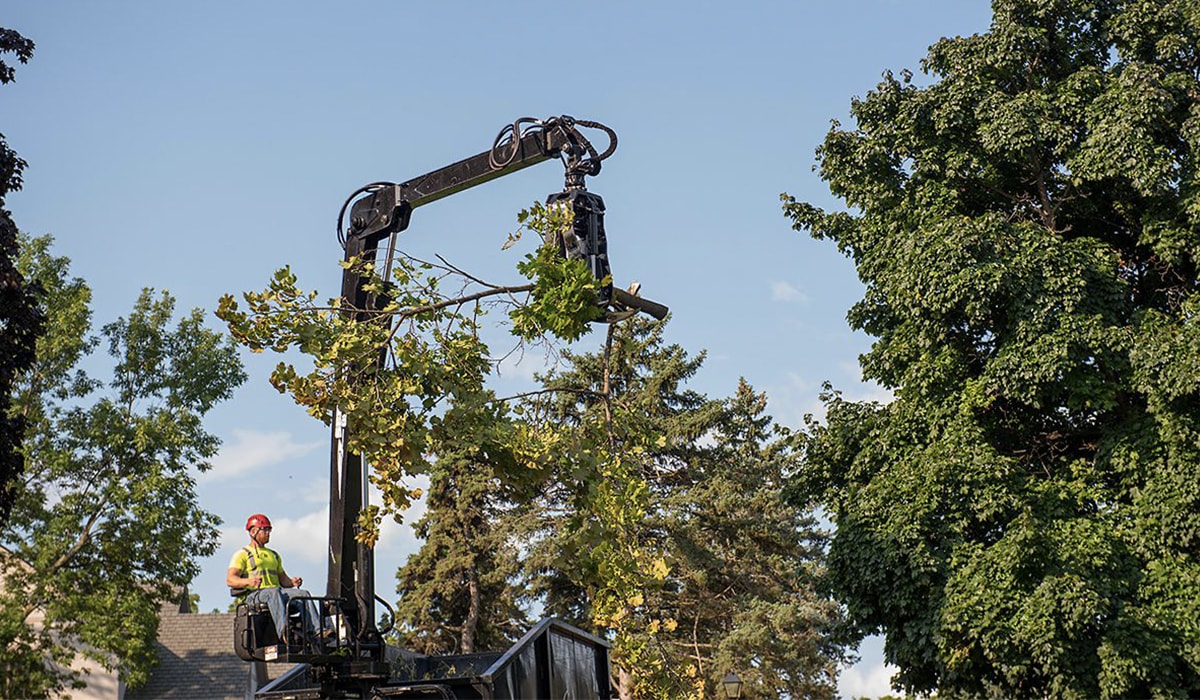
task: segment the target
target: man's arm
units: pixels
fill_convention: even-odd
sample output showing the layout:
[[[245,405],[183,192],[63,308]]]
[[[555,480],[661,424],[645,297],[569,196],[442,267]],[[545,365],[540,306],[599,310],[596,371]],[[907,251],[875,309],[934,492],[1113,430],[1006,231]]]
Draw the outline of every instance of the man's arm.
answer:
[[[299,588],[302,584],[302,577],[290,577],[281,569],[279,578],[280,580],[280,586],[284,588]]]
[[[243,577],[242,570],[232,567],[227,570],[226,584],[232,588],[256,588],[261,582],[261,575],[256,574],[250,577]]]

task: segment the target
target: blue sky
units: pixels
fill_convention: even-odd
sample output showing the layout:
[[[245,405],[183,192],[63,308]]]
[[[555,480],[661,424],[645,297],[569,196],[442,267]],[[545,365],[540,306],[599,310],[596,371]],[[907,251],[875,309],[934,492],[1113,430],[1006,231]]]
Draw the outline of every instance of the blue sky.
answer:
[[[7,202],[22,231],[55,236],[55,248],[94,289],[96,326],[126,314],[142,287],[170,290],[181,308],[213,309],[220,294],[261,289],[273,269],[290,264],[304,285],[332,297],[341,281],[334,219],[343,201],[357,186],[377,180],[402,181],[487,149],[498,131],[517,117],[567,115],[604,122],[618,132],[620,146],[588,188],[604,197],[611,264],[618,285],[639,279],[643,295],[672,307],[667,340],[709,357],[692,387],[714,397],[731,395],[740,376],[771,397],[771,412],[783,423],[798,427],[826,379],[855,399],[887,396],[859,381],[857,358],[871,340],[848,329],[844,314],[862,293],[853,268],[831,245],[791,231],[777,199],[781,191],[830,209],[839,206],[813,171],[814,152],[834,118],[846,122],[850,100],[871,90],[885,70],[917,69],[928,46],[939,38],[986,31],[991,9],[985,0],[804,0],[732,3],[619,1],[599,3],[467,2],[109,2],[10,0],[0,20],[38,44],[32,63],[18,68],[17,83],[0,88],[0,130],[28,164],[24,188]],[[211,415],[210,427],[225,443],[213,471],[198,477],[202,505],[226,520],[224,545],[195,584],[205,609],[226,606],[223,571],[249,512],[266,511],[277,525],[274,541],[291,572],[323,587],[328,465],[327,430],[265,384],[275,357],[245,356],[250,382]],[[417,255],[438,254],[493,281],[511,280],[526,244],[500,251],[518,210],[562,188],[561,166],[547,163],[419,209],[399,245]],[[866,643],[862,662],[842,675],[843,695],[881,694],[888,689],[876,640]],[[405,526],[387,530],[378,553],[379,593],[390,596],[394,570],[415,546]],[[541,367],[532,358],[497,381],[518,383]]]

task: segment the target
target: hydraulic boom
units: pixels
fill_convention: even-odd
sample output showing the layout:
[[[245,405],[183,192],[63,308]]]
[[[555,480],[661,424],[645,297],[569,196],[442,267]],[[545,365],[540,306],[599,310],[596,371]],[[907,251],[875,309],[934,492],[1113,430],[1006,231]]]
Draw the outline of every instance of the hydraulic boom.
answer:
[[[585,189],[585,178],[600,173],[601,162],[616,150],[616,132],[601,124],[563,116],[544,120],[520,119],[502,130],[489,150],[401,183],[376,182],[355,190],[339,213],[338,234],[347,260],[375,260],[380,244],[408,228],[415,208],[551,159],[559,158],[566,168],[564,189],[547,200],[567,206],[573,217],[573,237],[559,244],[563,255],[584,260],[598,280],[611,279],[603,220],[603,199]],[[403,696],[406,688],[417,688],[390,680],[385,643],[375,621],[374,550],[355,539],[359,516],[366,506],[367,472],[361,455],[348,449],[350,430],[340,413],[335,413],[332,429],[327,595],[318,601],[343,645],[335,650],[306,648],[297,653],[266,652],[256,641],[253,611],[239,611],[238,654],[247,659],[309,662],[322,682],[321,697]],[[667,314],[667,308],[608,284],[597,303],[608,308],[610,321],[640,311],[661,319]],[[348,266],[343,275],[341,294],[347,314],[369,314],[375,299],[365,291],[362,277]],[[563,635],[589,648],[603,649],[603,673],[593,669],[597,697],[607,698],[607,647],[604,642],[556,622],[543,633]],[[580,127],[604,131],[609,144],[602,153],[580,132]],[[492,691],[478,695],[449,695],[445,697],[492,697]],[[290,648],[284,639],[269,649]]]

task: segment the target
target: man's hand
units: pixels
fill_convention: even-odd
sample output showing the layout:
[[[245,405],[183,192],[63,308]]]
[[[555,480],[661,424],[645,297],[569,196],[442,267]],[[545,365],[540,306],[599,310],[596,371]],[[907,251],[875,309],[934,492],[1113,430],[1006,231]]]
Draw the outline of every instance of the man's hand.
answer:
[[[248,583],[247,587],[251,587],[256,588],[261,584],[262,579],[261,575],[253,575],[247,579]]]
[[[302,584],[302,577],[292,577],[291,580],[293,588],[299,588]]]

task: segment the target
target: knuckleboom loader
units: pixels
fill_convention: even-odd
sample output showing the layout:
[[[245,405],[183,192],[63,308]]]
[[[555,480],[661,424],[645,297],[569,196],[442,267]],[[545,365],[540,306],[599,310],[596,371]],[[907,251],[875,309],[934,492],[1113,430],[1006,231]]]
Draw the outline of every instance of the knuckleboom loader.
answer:
[[[504,700],[558,698],[611,698],[607,642],[555,619],[544,619],[508,650],[465,655],[424,656],[389,647],[376,623],[375,602],[387,603],[375,593],[373,549],[355,540],[358,517],[366,505],[367,467],[360,455],[347,450],[348,427],[335,412],[332,430],[327,593],[310,601],[318,612],[317,634],[306,633],[301,619],[291,620],[284,639],[279,639],[268,610],[242,603],[236,607],[234,649],[241,659],[258,663],[259,698],[450,698]],[[382,251],[379,245],[407,229],[415,208],[556,157],[565,165],[564,189],[547,197],[547,203],[563,205],[571,214],[571,228],[555,240],[562,255],[583,260],[598,280],[611,280],[604,223],[604,201],[585,187],[585,178],[599,174],[602,162],[616,150],[616,132],[602,124],[565,116],[543,119],[522,118],[502,129],[489,150],[402,183],[375,182],[353,192],[339,214],[338,231],[347,262],[392,255],[393,245]],[[597,300],[610,323],[641,311],[660,319],[666,316],[666,307],[607,283]],[[362,277],[347,265],[340,290],[348,314],[368,313],[375,299],[365,290]],[[278,662],[298,664],[269,684],[261,664]],[[601,153],[580,129],[597,129],[608,137],[608,145]]]

